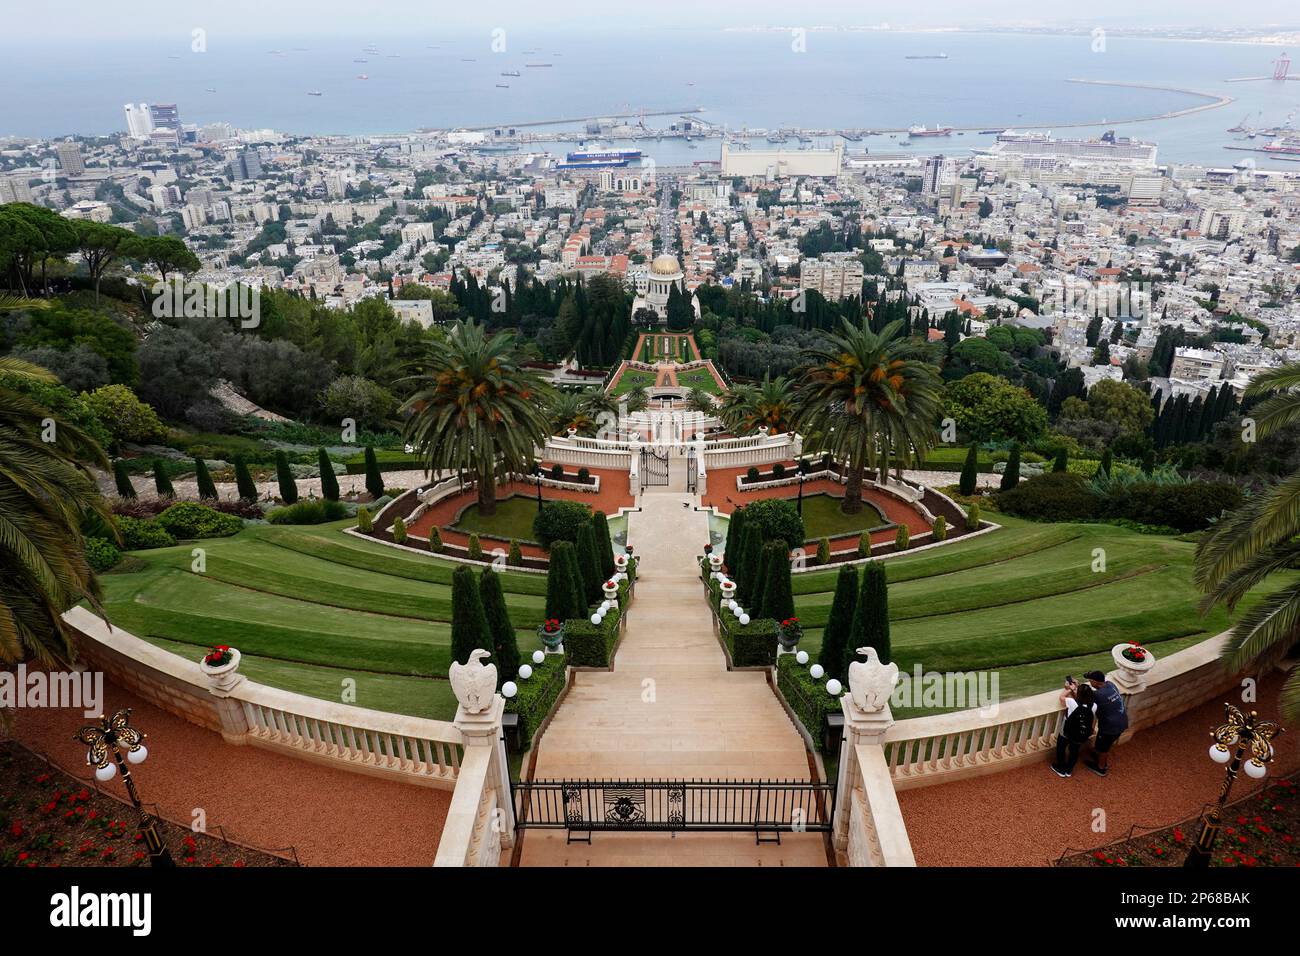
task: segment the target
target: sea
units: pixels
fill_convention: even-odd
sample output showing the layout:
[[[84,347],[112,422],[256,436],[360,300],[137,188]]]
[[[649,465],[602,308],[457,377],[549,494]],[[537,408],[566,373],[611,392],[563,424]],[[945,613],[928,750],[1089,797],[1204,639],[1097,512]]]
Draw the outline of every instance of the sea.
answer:
[[[104,41],[60,37],[48,46],[0,42],[0,136],[93,135],[125,130],[124,103],[176,103],[183,123],[227,122],[237,127],[303,134],[383,134],[430,128],[479,127],[551,122],[533,132],[582,130],[582,119],[645,112],[645,125],[656,129],[682,120],[681,111],[702,109],[689,117],[722,127],[737,136],[758,128],[905,128],[916,125],[976,128],[947,138],[909,141],[905,134],[883,134],[847,144],[849,153],[943,152],[953,156],[993,141],[980,130],[1033,129],[1090,137],[1108,130],[1159,143],[1161,162],[1224,166],[1252,157],[1261,168],[1300,169],[1300,164],[1238,149],[1265,144],[1226,130],[1232,126],[1279,127],[1294,121],[1300,101],[1300,82],[1229,79],[1271,76],[1279,46],[1116,37],[940,32],[807,32],[670,28],[621,32],[609,30],[453,34],[415,28],[396,36],[362,29],[349,36],[206,37],[199,53],[191,36]],[[660,164],[675,165],[718,159],[720,138],[687,142],[676,138],[635,143]],[[1164,120],[1145,119],[1204,102],[1191,94],[1139,87],[1166,87],[1235,97],[1227,106]],[[1135,86],[1085,85],[1071,79],[1099,80]],[[575,148],[573,142],[558,142],[554,151]]]

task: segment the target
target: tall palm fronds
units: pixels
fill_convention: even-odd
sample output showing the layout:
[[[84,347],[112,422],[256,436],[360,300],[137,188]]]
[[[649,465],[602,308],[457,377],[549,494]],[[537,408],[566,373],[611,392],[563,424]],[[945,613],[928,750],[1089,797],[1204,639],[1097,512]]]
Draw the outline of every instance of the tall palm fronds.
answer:
[[[409,414],[403,434],[424,459],[427,471],[451,470],[472,473],[477,482],[479,504],[482,514],[495,514],[497,480],[503,474],[526,470],[533,461],[536,447],[543,444],[549,432],[546,410],[551,391],[535,373],[523,368],[509,332],[489,336],[482,326],[472,322],[456,325],[445,341],[430,347],[423,359],[416,363],[421,371],[403,380],[414,387],[401,412]]]
[[[830,452],[845,463],[849,473],[842,510],[853,514],[861,509],[864,470],[871,467],[882,477],[893,467],[900,468],[921,461],[938,442],[937,425],[941,409],[939,368],[929,361],[929,348],[900,336],[902,321],[891,322],[878,332],[845,320],[840,332],[806,352],[810,361],[803,369],[795,390],[796,424],[806,436],[806,452]]]
[[[75,657],[70,632],[61,619],[62,613],[82,599],[98,603],[99,587],[85,557],[82,521],[94,515],[111,524],[108,506],[85,464],[108,468],[107,458],[94,440],[73,426],[58,421],[19,390],[0,384],[0,660],[17,661],[32,657],[48,666],[62,666]],[[37,366],[12,358],[0,358],[0,376],[18,380],[53,382],[54,376]]]
[[[598,390],[556,392],[546,410],[551,434],[562,435],[572,428],[580,435],[587,437],[594,436],[602,423],[601,415],[616,414],[616,409],[610,409],[602,391]]]
[[[686,404],[690,410],[706,415],[715,415],[717,411],[717,406],[712,396],[702,388],[694,387],[689,390],[686,399]]]
[[[724,400],[722,415],[724,422],[737,435],[748,434],[761,428],[784,432],[794,430],[796,416],[795,391],[790,381],[784,377],[773,378],[768,374],[759,386],[743,386],[728,394],[728,400]]]
[[[1202,614],[1220,604],[1231,612],[1251,589],[1263,583],[1275,572],[1295,566],[1300,559],[1300,471],[1251,498],[1208,530],[1197,545],[1193,579],[1204,594],[1201,605]],[[1232,627],[1223,655],[1224,663],[1235,672],[1262,657],[1293,646],[1300,631],[1300,583],[1293,583],[1269,594],[1247,611]],[[1300,363],[1292,363],[1259,375],[1247,389],[1247,395],[1267,395],[1253,410],[1257,438],[1300,420]],[[1288,718],[1300,717],[1300,668],[1292,671],[1282,691],[1282,710]]]

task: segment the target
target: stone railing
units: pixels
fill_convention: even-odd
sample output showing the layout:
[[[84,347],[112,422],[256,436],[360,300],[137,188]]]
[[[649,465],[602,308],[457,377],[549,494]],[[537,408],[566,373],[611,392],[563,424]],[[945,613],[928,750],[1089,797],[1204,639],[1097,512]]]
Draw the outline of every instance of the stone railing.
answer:
[[[465,746],[462,734],[452,723],[388,713],[317,699],[252,682],[235,673],[219,684],[205,673],[199,663],[154,646],[119,628],[110,628],[103,620],[85,609],[73,608],[63,618],[77,633],[78,652],[87,665],[108,675],[114,683],[162,709],[218,733],[230,744],[254,746],[343,769],[444,789],[455,787]]]
[[[847,839],[844,849],[850,866],[915,866],[915,861],[894,786],[879,746],[858,745],[856,756],[859,770],[855,784],[849,795],[850,809],[847,820]]]
[[[720,440],[705,443],[705,453],[708,470],[735,467],[745,467],[781,461],[797,457],[801,450],[801,438],[797,435],[792,437],[784,433],[773,436],[763,435]]]
[[[436,867],[494,867],[499,865],[502,850],[513,846],[515,829],[509,771],[502,730],[505,700],[498,692],[482,712],[469,713],[463,701],[458,707],[454,725],[463,735],[465,746],[461,767],[443,828],[434,863]]]

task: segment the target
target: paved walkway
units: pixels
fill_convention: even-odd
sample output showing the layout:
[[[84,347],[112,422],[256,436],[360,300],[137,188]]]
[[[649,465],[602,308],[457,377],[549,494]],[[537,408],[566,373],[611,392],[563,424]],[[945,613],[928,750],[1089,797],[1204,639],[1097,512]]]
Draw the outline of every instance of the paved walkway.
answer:
[[[809,766],[804,743],[760,672],[728,672],[702,594],[695,559],[707,537],[707,516],[692,509],[695,497],[663,491],[641,496],[642,511],[630,514],[629,536],[640,559],[636,595],[613,672],[582,672],[540,740],[534,778],[772,778],[809,780]],[[782,845],[755,845],[753,834],[594,834],[592,844],[566,845],[564,832],[533,830],[524,835],[521,863],[527,866],[636,866],[663,865],[826,866],[824,844],[821,834],[782,835]]]

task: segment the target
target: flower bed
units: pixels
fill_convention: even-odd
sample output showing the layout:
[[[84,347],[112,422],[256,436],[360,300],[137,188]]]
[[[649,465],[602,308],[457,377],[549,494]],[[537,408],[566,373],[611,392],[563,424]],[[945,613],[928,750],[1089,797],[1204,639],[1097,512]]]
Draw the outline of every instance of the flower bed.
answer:
[[[1267,867],[1300,865],[1300,773],[1278,781],[1226,807],[1211,863],[1215,867]],[[1070,867],[1181,866],[1200,829],[1200,818],[1196,817],[1173,826],[1137,835],[1095,850],[1066,854],[1056,864]]]
[[[0,743],[0,777],[7,782],[0,796],[0,865],[26,867],[149,866],[149,856],[134,808],[89,787],[11,741]],[[187,828],[160,821],[157,828],[177,866],[296,866],[292,860],[226,842],[208,833],[193,833]]]

